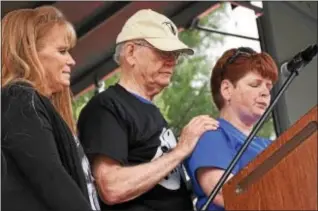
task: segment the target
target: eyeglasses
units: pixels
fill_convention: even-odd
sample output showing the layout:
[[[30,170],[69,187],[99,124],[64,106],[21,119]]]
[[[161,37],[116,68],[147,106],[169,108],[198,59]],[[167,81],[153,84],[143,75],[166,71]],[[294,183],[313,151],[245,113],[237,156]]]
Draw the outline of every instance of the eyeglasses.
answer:
[[[134,42],[132,42],[136,45],[150,48],[154,50],[163,60],[172,60],[172,59],[177,61],[180,56],[182,55],[182,52],[178,51],[163,51],[156,48],[154,46],[143,43]]]
[[[251,48],[247,47],[239,47],[241,48],[237,48],[234,54],[230,57],[229,57],[223,66],[222,70],[221,71],[221,77],[223,78],[224,73],[227,66],[230,64],[234,63],[234,62],[238,57],[243,56],[248,57],[253,56],[251,55],[258,53]]]

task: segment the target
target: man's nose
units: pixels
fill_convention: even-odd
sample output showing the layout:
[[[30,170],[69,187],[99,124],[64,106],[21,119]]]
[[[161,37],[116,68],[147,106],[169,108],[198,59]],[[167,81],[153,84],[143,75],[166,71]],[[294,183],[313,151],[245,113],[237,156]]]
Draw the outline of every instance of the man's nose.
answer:
[[[177,59],[176,58],[171,56],[172,57],[170,57],[165,60],[165,64],[169,66],[175,66],[177,63]]]

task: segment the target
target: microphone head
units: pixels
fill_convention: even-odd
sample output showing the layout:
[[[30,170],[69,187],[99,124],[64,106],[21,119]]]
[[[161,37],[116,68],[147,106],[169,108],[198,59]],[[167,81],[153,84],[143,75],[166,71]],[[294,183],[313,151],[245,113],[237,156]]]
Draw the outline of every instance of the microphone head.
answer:
[[[316,56],[317,52],[317,44],[313,45],[311,45],[304,50],[294,56],[293,59],[285,64],[282,65],[281,70],[284,75],[286,75],[286,73],[291,72],[296,70],[297,74],[300,68],[305,66],[306,65]]]
[[[312,45],[308,47],[308,48],[303,51],[301,55],[304,61],[307,62],[311,61],[315,55],[316,55],[318,50],[317,49],[317,44],[313,45]]]
[[[282,64],[280,68],[280,76],[285,78],[286,77],[290,75],[290,72],[288,68],[288,62],[286,62]]]

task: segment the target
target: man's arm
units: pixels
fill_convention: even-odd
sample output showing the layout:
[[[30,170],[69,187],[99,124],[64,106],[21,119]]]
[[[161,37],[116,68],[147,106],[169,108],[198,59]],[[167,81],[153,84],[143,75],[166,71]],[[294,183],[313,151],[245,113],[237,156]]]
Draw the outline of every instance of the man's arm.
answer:
[[[119,162],[102,155],[96,157],[93,162],[93,173],[95,177],[98,189],[101,197],[106,204],[112,205],[128,201],[139,196],[152,188],[157,184],[174,169],[177,165],[183,161],[185,157],[191,153],[201,135],[208,130],[215,130],[218,123],[213,119],[207,116],[198,116],[200,117],[193,118],[183,130],[180,137],[178,145],[169,153],[153,161],[143,164],[131,167],[122,167]]]
[[[130,167],[123,167],[118,162],[104,156],[99,156],[94,160],[93,169],[93,173],[95,177],[98,189],[102,199],[105,203],[110,205],[124,202],[135,198],[154,187],[157,184],[177,166],[185,157],[183,153],[177,150],[172,150],[171,152],[151,162]]]

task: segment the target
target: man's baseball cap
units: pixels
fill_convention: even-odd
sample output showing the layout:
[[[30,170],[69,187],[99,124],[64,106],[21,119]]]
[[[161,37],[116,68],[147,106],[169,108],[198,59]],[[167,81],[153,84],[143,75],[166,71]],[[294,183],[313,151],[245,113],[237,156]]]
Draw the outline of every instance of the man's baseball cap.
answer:
[[[163,51],[179,51],[191,55],[195,52],[181,41],[179,39],[178,34],[178,30],[174,23],[169,19],[165,16],[154,11],[150,9],[142,9],[137,12],[127,20],[118,36],[117,35],[116,44],[118,44],[127,41],[137,39],[144,39],[156,48]]]

